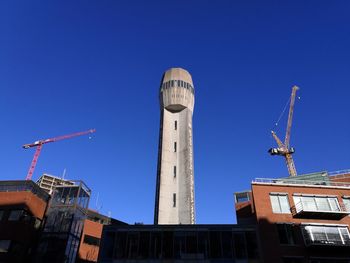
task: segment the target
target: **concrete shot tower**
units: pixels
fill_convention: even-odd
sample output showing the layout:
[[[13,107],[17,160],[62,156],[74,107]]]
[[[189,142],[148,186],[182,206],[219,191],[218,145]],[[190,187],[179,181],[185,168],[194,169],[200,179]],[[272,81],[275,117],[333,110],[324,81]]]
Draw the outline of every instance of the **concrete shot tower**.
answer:
[[[164,73],[161,83],[160,90],[160,97],[161,115],[159,145],[155,209],[154,224],[195,224],[194,188],[193,155],[192,124],[192,118],[194,106],[194,90],[191,75],[185,70],[181,68],[171,68]]]

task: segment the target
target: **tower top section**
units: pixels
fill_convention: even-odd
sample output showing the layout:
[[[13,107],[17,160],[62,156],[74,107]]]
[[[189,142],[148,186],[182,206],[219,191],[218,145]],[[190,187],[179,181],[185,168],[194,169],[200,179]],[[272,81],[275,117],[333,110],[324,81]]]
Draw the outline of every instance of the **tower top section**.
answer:
[[[160,88],[160,102],[161,106],[172,112],[178,112],[186,108],[190,109],[193,113],[194,103],[194,88],[192,78],[188,71],[184,69],[180,68],[169,68],[163,75]]]
[[[165,72],[163,76],[162,83],[173,80],[182,80],[192,85],[193,86],[192,78],[188,71],[182,68],[170,68]]]

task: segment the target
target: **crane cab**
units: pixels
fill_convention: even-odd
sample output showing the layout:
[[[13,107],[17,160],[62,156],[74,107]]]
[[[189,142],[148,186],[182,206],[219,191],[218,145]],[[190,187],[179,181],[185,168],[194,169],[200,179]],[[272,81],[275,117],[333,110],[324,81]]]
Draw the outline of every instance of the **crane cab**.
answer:
[[[294,147],[292,147],[288,150],[287,150],[283,148],[270,148],[268,151],[269,154],[270,152],[270,155],[283,155],[281,156],[288,154],[293,154],[295,151]]]

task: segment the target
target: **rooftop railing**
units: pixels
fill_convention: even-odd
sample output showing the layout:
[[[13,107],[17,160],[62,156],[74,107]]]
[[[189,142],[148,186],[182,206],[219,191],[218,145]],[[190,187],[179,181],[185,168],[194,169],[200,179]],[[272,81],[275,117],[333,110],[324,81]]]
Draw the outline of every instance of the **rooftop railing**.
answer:
[[[315,186],[336,187],[343,187],[350,188],[350,183],[340,182],[324,181],[318,180],[320,181],[314,181],[297,179],[293,180],[288,178],[289,179],[284,178],[284,179],[263,178],[262,178],[256,178],[251,182],[254,183],[269,184],[290,185],[306,185]]]
[[[328,172],[328,175],[333,176],[343,175],[347,175],[350,174],[350,169],[346,169],[344,170],[340,170],[336,171]]]

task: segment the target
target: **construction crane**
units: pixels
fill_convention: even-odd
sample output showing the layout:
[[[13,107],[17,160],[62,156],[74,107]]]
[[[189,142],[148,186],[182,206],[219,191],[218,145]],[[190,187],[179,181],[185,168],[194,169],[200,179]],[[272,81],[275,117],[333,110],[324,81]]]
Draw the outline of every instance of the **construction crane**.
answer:
[[[24,144],[22,147],[25,149],[36,147],[36,150],[27,175],[25,180],[31,180],[34,171],[40,154],[43,146],[43,144],[54,142],[79,136],[80,136],[93,133],[97,130],[91,129],[89,130],[75,133],[56,137],[42,140],[35,141],[34,143],[28,144]]]
[[[295,151],[294,147],[290,147],[290,138],[292,123],[294,107],[295,99],[297,90],[300,89],[296,86],[293,86],[291,95],[290,99],[290,103],[288,119],[286,131],[286,134],[284,143],[280,140],[274,131],[271,131],[273,137],[277,143],[278,147],[279,148],[272,148],[268,151],[271,155],[275,155],[284,156],[285,158],[288,170],[289,176],[296,176],[297,174],[292,155]]]

